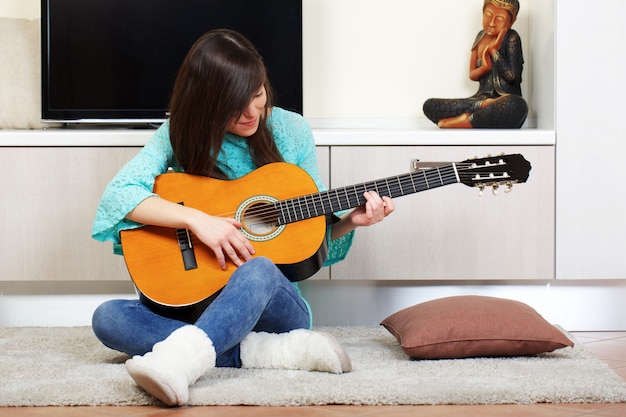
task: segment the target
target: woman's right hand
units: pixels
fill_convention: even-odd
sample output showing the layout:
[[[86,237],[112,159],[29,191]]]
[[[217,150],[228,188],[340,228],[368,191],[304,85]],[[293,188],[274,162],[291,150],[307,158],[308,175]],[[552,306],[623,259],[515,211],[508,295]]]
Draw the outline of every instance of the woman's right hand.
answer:
[[[239,229],[243,226],[239,222],[232,218],[223,218],[209,215],[200,211],[197,211],[190,223],[189,229],[195,236],[214,252],[217,261],[221,268],[225,270],[227,260],[233,262],[236,266],[240,266],[245,262],[251,259],[255,252],[251,243]]]
[[[238,230],[243,226],[234,219],[212,216],[202,211],[175,203],[153,196],[142,201],[130,212],[125,216],[130,220],[143,224],[174,228],[189,229],[193,235],[213,251],[221,268],[225,270],[227,259],[233,262],[236,266],[240,266],[245,262],[251,259],[255,252],[251,242]]]

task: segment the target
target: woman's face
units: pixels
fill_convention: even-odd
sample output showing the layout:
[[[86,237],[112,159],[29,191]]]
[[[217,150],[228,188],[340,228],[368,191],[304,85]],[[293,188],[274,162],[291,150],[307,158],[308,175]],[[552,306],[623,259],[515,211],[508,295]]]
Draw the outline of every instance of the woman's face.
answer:
[[[489,3],[484,9],[483,14],[483,28],[487,35],[496,36],[505,29],[509,29],[512,26],[511,17],[505,9],[497,7]]]
[[[238,118],[234,118],[229,124],[227,130],[230,133],[243,137],[249,137],[255,133],[258,129],[260,120],[260,117],[264,111],[267,100],[266,91],[263,85],[251,99],[247,106]]]

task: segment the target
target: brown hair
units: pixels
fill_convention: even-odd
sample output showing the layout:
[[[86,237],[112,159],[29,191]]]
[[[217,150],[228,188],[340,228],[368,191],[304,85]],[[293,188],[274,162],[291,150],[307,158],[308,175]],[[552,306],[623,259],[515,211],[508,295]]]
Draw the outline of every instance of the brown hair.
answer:
[[[252,44],[243,35],[230,30],[221,29],[208,32],[198,39],[191,48],[184,60],[175,82],[170,103],[170,139],[176,159],[187,173],[202,175],[225,179],[226,175],[217,165],[217,157],[221,149],[228,125],[231,120],[240,116],[254,95],[263,85],[267,93],[267,102],[259,122],[259,129],[247,139],[253,160],[257,166],[283,160],[266,123],[272,104],[272,94],[265,67],[262,58]]]

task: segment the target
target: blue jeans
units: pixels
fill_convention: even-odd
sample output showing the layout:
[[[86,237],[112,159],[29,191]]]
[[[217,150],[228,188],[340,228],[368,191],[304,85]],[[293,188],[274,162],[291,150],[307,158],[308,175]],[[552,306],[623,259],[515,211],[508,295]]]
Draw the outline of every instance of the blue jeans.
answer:
[[[310,328],[311,322],[309,307],[294,284],[289,281],[268,258],[257,257],[240,266],[231,276],[227,284],[216,298],[206,309],[194,324],[205,332],[213,343],[217,356],[216,365],[226,367],[240,367],[239,343],[250,331],[262,331],[274,333],[286,332],[299,328]],[[142,355],[152,350],[153,345],[163,340],[175,330],[188,323],[164,317],[155,313],[137,300],[110,300],[99,306],[93,314],[92,323],[94,333],[105,346],[132,355]]]

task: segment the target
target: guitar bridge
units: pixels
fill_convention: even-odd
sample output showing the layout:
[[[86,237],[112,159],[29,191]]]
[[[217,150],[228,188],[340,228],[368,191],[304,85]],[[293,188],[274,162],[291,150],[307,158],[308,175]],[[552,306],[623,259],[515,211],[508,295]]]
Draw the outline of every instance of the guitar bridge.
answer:
[[[177,238],[185,270],[190,270],[198,268],[194,250],[190,234],[188,229],[176,229]]]
[[[176,229],[177,239],[181,253],[185,271],[196,269],[198,268],[195,254],[190,233],[188,229]],[[185,204],[183,202],[179,202],[180,206]]]

